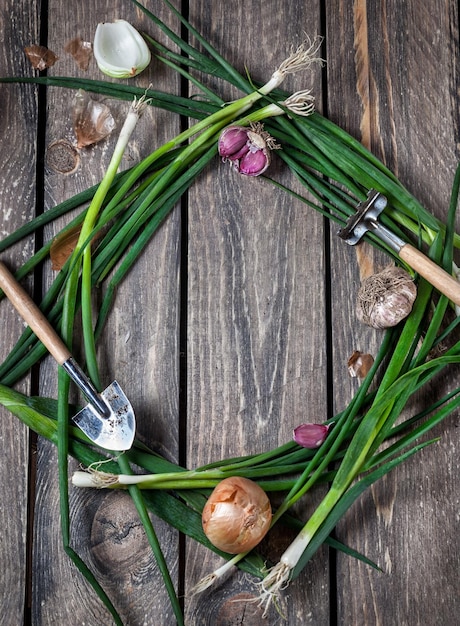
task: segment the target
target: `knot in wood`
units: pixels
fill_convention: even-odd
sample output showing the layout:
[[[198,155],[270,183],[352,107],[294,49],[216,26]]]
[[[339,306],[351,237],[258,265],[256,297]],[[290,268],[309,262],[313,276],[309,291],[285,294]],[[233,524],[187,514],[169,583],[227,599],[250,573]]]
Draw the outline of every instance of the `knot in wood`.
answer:
[[[94,517],[91,532],[91,551],[95,562],[100,571],[105,574],[121,570],[130,571],[146,567],[151,560],[151,555],[147,538],[132,501],[127,494],[117,493],[111,493],[101,504]]]

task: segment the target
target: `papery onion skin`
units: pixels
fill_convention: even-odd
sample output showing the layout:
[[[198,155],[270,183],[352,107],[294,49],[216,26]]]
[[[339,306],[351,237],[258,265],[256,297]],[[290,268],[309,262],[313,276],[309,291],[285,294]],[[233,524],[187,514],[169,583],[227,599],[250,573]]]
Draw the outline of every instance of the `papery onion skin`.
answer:
[[[202,520],[203,529],[207,537],[214,546],[223,551],[232,554],[238,554],[250,550],[258,544],[269,530],[272,516],[270,501],[265,491],[254,482],[244,477],[230,477],[223,480],[216,486],[203,509]]]
[[[81,148],[90,146],[106,138],[113,130],[115,126],[115,121],[108,106],[103,103],[93,99],[88,92],[79,89],[75,95],[73,105],[73,120],[74,130],[77,141],[77,148]]]
[[[364,379],[369,372],[372,367],[374,362],[374,357],[370,354],[364,353],[358,350],[354,350],[347,363],[350,376],[356,378]]]

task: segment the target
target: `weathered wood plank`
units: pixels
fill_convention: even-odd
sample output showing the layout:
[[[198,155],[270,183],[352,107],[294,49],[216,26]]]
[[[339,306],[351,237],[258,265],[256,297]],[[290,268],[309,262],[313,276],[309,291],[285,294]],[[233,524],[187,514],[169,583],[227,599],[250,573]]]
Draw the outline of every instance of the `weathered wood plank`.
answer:
[[[321,218],[261,180],[244,180],[215,159],[189,195],[187,294],[187,440],[180,442],[179,417],[180,215],[176,212],[162,228],[120,289],[99,353],[104,382],[116,377],[134,402],[140,439],[177,461],[181,444],[187,446],[183,456],[190,467],[225,457],[264,450],[288,440],[297,423],[324,420],[328,395],[340,411],[357,388],[348,377],[346,362],[354,348],[375,352],[382,336],[356,324],[353,307],[360,279],[386,262],[368,246],[355,251],[332,237],[332,355],[326,355],[323,225]],[[452,0],[438,0],[428,8],[413,0],[402,5],[391,0],[375,9],[363,1],[326,0],[327,114],[366,144],[389,165],[426,206],[444,218],[458,151],[458,7]],[[415,457],[364,495],[337,528],[339,538],[380,563],[385,573],[378,573],[350,558],[337,555],[337,617],[331,612],[328,552],[323,549],[289,589],[284,610],[289,624],[325,624],[456,624],[459,606],[455,587],[459,560],[456,528],[458,470],[454,416],[436,431],[442,441]],[[169,602],[130,498],[125,494],[71,490],[72,543],[100,579],[127,624],[174,624]],[[40,440],[38,446],[32,569],[32,624],[110,624],[110,617],[61,549],[55,448]],[[190,20],[231,62],[257,80],[266,78],[303,34],[319,32],[320,3],[281,3],[238,2],[212,3],[190,2]],[[23,623],[25,604],[28,436],[22,425],[3,410],[0,425],[3,459],[0,465],[0,563],[0,624]],[[0,90],[0,214],[1,238],[29,219],[35,208],[36,108],[35,87],[1,85]],[[261,624],[254,584],[239,573],[203,596],[189,598],[190,588],[221,561],[190,540],[183,552],[176,532],[154,520],[174,578],[185,591],[186,624]],[[150,23],[127,2],[68,5],[49,1],[49,45],[61,57],[51,73],[100,77],[93,60],[89,72],[79,72],[63,45],[77,34],[91,41],[97,22],[122,17],[156,35]],[[21,48],[38,40],[37,3],[21,8],[7,1],[0,14],[4,45],[0,54],[0,75],[32,73]],[[117,134],[81,154],[80,168],[69,177],[46,169],[45,208],[101,179]],[[122,166],[127,167],[178,131],[178,121],[173,115],[151,110],[141,121]],[[70,93],[51,88],[48,98],[47,144],[64,137],[73,141]],[[1,357],[8,352],[23,325],[5,301],[0,304],[2,329]],[[154,61],[150,71],[135,81],[179,92],[178,78]],[[56,395],[56,365],[49,358],[40,369],[40,392],[47,397]],[[31,256],[32,242],[23,242],[2,257],[16,265]],[[263,543],[264,554],[275,559],[289,539],[276,536]],[[312,85],[320,103],[319,74],[313,81],[293,78],[287,86],[291,90]],[[110,102],[120,128],[127,104]],[[456,381],[447,378],[428,390],[433,397]],[[332,359],[333,390],[326,390],[328,359]],[[286,181],[276,154],[271,173]],[[163,13],[162,2],[150,2],[152,11]],[[309,501],[300,512],[306,518],[315,502]],[[43,279],[47,286],[52,274],[47,265]],[[44,233],[49,238],[66,219]],[[16,468],[18,480],[10,482],[11,468]],[[266,623],[282,621],[274,612]],[[230,101],[236,92],[221,92]]]
[[[441,218],[445,218],[457,155],[458,127],[458,19],[456,2],[437,2],[432,4],[387,2],[372,10],[367,2],[334,2],[326,2],[328,42],[328,100],[330,116],[371,148],[400,178],[425,206]],[[459,416],[453,416],[433,433],[441,436],[441,441],[415,457],[374,486],[353,508],[338,527],[339,538],[376,561],[385,571],[379,573],[349,558],[337,556],[338,624],[454,624],[458,618],[458,594],[455,589],[459,561],[458,542],[447,540],[456,536],[458,501],[454,495],[458,477],[455,424]],[[344,383],[346,358],[355,347],[372,353],[382,336],[358,327],[354,315],[354,298],[363,266],[362,259],[342,244],[333,241],[333,298],[343,305],[333,313],[337,352],[334,362],[335,396],[339,410],[351,395],[351,385]],[[455,376],[453,372],[449,378],[436,382],[420,403],[426,402],[454,385]],[[378,255],[369,262],[377,268],[386,262]]]
[[[178,257],[180,222],[178,214],[169,220],[118,290],[113,310],[100,344],[99,355],[102,380],[108,384],[116,378],[131,400],[136,412],[138,437],[177,461],[178,451],[178,375],[176,365],[178,358]],[[162,580],[131,499],[123,493],[87,492],[70,488],[72,544],[98,577],[126,624],[137,625],[143,623],[172,624],[172,612]],[[111,620],[104,608],[63,551],[59,521],[59,502],[56,449],[40,440],[38,450],[33,583],[34,599],[33,615],[36,624],[69,623],[109,624]],[[49,46],[61,58],[52,70],[53,74],[104,79],[93,59],[87,72],[81,71],[64,51],[65,44],[77,35],[86,41],[92,41],[97,23],[122,17],[140,29],[152,31],[152,23],[129,2],[100,2],[75,6],[54,1],[49,4]],[[118,125],[110,138],[80,152],[81,162],[75,174],[65,176],[48,168],[46,174],[46,208],[101,180],[130,104],[105,99]],[[178,132],[178,121],[174,115],[148,109],[140,120],[120,168],[127,169]],[[73,142],[72,113],[73,92],[49,88],[47,143],[64,138]],[[172,529],[154,521],[174,580],[178,577],[178,534]],[[149,71],[136,78],[136,85],[147,87],[151,83],[174,92],[178,90],[178,78],[154,62]],[[56,365],[49,360],[41,368],[41,395],[56,395]],[[70,218],[64,218],[45,232],[48,240]],[[46,267],[47,285],[53,273]],[[162,10],[160,2],[154,9]]]
[[[0,607],[0,624],[23,623],[28,597],[26,581],[27,553],[29,436],[24,426],[2,407],[0,411],[0,439],[2,454],[0,465],[0,500],[2,504],[0,511]],[[4,238],[35,214],[35,184],[37,116],[36,112],[37,92],[34,88],[24,90],[15,85],[2,85],[0,89],[0,196],[0,239]],[[0,8],[0,31],[2,35],[2,45],[0,51],[0,75],[30,75],[32,70],[23,50],[24,45],[28,45],[36,38],[39,27],[37,2],[31,2],[27,6],[7,1]],[[0,362],[4,360],[23,330],[23,324],[6,299],[0,303],[0,326],[2,330],[2,339],[0,343]],[[33,253],[33,239],[27,238],[1,255],[2,260],[9,264],[13,271]],[[29,389],[29,380],[25,379],[18,387],[25,392]]]
[[[188,372],[188,464],[197,465],[227,457],[267,450],[291,439],[293,428],[300,423],[325,419],[326,377],[324,312],[324,274],[321,219],[263,181],[239,176],[225,163],[214,162],[189,194]],[[242,71],[246,66],[253,80],[268,80],[275,69],[303,39],[307,31],[311,36],[319,33],[319,9],[317,3],[287,4],[281,13],[279,3],[266,2],[262,10],[259,2],[231,3],[190,2],[190,19],[229,61]],[[225,583],[197,598],[187,599],[187,622],[196,624],[261,623],[262,610],[253,602],[258,598],[254,582],[235,572]],[[305,573],[289,590],[289,599],[283,607],[288,623],[325,624],[329,619],[327,550],[322,552]],[[186,590],[220,564],[220,560],[196,544],[189,542],[187,547]],[[314,76],[300,74],[287,81],[285,88],[295,90],[312,86],[320,103],[320,74],[317,67]],[[264,555],[275,560],[288,544],[290,535],[268,539]],[[271,172],[278,178],[286,180],[282,167],[275,154]],[[229,100],[238,97],[236,93],[225,90],[222,96]],[[274,623],[279,617],[274,610],[267,622]]]

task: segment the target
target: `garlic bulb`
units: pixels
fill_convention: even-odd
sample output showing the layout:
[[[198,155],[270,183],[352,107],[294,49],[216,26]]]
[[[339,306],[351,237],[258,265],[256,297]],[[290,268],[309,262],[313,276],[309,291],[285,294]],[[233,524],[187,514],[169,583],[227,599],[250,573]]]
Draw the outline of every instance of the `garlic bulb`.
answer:
[[[229,126],[222,131],[218,143],[219,154],[224,162],[229,161],[236,171],[247,176],[257,176],[263,173],[269,167],[271,160],[271,150],[276,149],[280,147],[267,132],[263,130],[263,125],[259,123],[255,123],[248,128],[241,126]]]
[[[119,19],[111,23],[99,23],[96,29],[93,51],[99,68],[104,74],[116,78],[129,78],[137,75],[147,67],[151,59],[151,53],[145,41],[135,28],[127,21]]]
[[[395,326],[410,313],[417,294],[417,289],[410,275],[401,267],[390,266],[364,280],[358,292],[357,303],[357,315],[358,319],[368,325],[378,329],[382,329]]]
[[[230,477],[221,481],[215,488],[208,500],[202,512],[202,523],[204,532],[213,545],[222,551],[232,554],[237,554],[248,551],[260,542],[267,532],[270,526],[272,515],[270,502],[264,490],[251,480],[241,477]]]

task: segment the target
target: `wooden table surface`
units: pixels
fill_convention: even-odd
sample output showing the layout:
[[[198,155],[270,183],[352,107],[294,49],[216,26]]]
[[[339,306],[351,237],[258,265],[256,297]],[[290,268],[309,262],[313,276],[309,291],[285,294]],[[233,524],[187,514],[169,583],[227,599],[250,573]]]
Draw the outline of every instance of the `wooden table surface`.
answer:
[[[105,379],[116,378],[128,392],[136,411],[139,437],[168,458],[192,467],[225,457],[262,451],[290,440],[293,427],[305,421],[320,422],[345,406],[358,387],[347,371],[347,359],[355,348],[374,353],[383,336],[355,322],[354,299],[360,278],[385,265],[386,259],[366,245],[355,250],[345,245],[314,211],[263,181],[240,177],[216,159],[202,174],[153,239],[119,290],[99,352]],[[255,80],[265,80],[306,33],[324,35],[325,69],[288,79],[287,89],[313,88],[318,109],[372,149],[429,210],[445,218],[459,147],[459,79],[458,3],[451,0],[320,1],[192,0],[181,3],[191,22],[242,72],[245,66]],[[262,622],[260,609],[249,601],[256,594],[253,580],[238,572],[216,589],[191,598],[190,588],[220,563],[220,558],[155,518],[155,526],[182,601],[187,625],[266,624],[368,626],[453,626],[459,622],[459,482],[458,415],[451,416],[435,432],[441,439],[369,489],[340,522],[335,536],[379,563],[382,573],[324,546],[284,596],[285,621],[274,611]],[[15,417],[2,409],[0,425],[0,625],[111,625],[108,613],[64,553],[60,533],[56,449],[31,434]],[[2,239],[37,213],[100,181],[111,155],[116,135],[82,152],[76,173],[64,176],[46,165],[46,148],[59,138],[74,141],[71,119],[73,91],[1,84],[0,91],[0,235]],[[72,544],[88,562],[128,626],[175,624],[165,589],[128,494],[71,489]],[[3,0],[0,12],[0,76],[34,75],[22,48],[43,42],[60,57],[48,74],[102,78],[93,59],[87,72],[79,70],[63,47],[77,35],[91,42],[98,22],[121,18],[163,40],[150,21],[127,0],[80,2]],[[151,108],[142,118],[121,166],[128,167],[179,132],[181,121],[173,114]],[[49,358],[17,387],[28,393],[56,396],[56,364]],[[187,88],[174,72],[155,61],[134,82],[178,94]],[[1,358],[7,355],[24,326],[7,301],[0,302]],[[14,269],[29,258],[38,242],[31,238],[6,251],[1,257]],[[160,0],[146,0],[146,6],[177,30],[181,27]],[[46,261],[41,281],[25,283],[38,300],[54,274]],[[127,103],[106,99],[120,128]],[[45,242],[66,222],[65,218],[42,232]],[[216,82],[212,84],[228,101],[238,95]],[[279,178],[293,182],[275,156]],[[314,504],[310,497],[301,510],[305,518]],[[286,546],[283,536],[274,551]],[[436,398],[436,386],[425,395]]]

